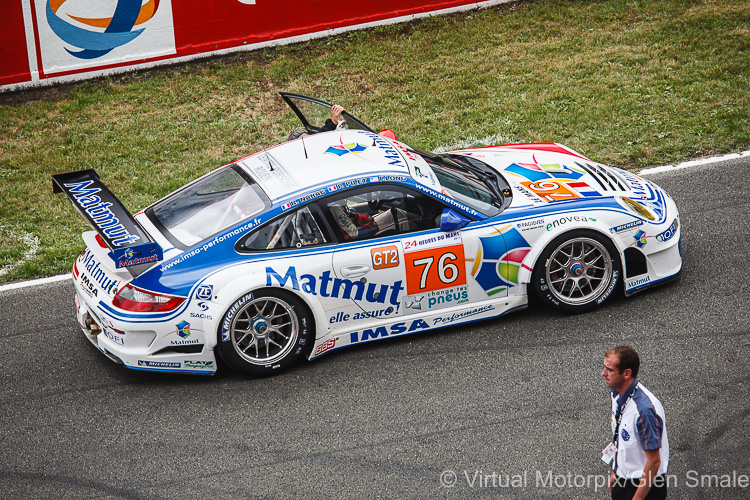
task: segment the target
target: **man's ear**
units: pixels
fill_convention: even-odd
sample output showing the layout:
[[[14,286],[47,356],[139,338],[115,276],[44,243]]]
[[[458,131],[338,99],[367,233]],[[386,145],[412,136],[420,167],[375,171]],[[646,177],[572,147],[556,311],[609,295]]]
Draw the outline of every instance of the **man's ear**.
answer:
[[[628,369],[630,368],[623,370],[622,375],[627,378],[632,378],[632,369]]]

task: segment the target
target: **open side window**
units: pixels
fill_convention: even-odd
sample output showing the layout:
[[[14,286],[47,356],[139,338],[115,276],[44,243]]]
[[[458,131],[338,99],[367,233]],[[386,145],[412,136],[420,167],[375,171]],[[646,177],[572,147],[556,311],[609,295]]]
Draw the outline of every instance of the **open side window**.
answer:
[[[306,96],[296,94],[281,92],[280,94],[284,100],[290,107],[298,117],[302,123],[307,133],[312,134],[320,132],[323,128],[327,119],[331,119],[331,109],[333,105],[324,101]],[[338,128],[358,129],[372,132],[374,131],[361,121],[347,112],[343,112],[342,116],[346,123]]]

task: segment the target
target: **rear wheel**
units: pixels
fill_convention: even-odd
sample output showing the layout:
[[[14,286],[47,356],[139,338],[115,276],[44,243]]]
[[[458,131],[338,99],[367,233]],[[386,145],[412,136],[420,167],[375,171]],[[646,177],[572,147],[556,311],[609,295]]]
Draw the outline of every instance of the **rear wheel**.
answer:
[[[266,376],[280,372],[292,366],[303,357],[306,349],[310,342],[312,330],[312,317],[300,299],[287,292],[273,289],[268,289],[244,295],[230,307],[222,320],[217,347],[219,354],[226,363],[235,370],[255,376]]]
[[[608,298],[615,289],[621,274],[621,268],[619,255],[611,242],[604,237],[591,231],[577,230],[562,235],[556,238],[547,246],[537,262],[532,277],[533,286],[537,295],[545,304],[562,311],[572,313],[586,312],[599,306]]]

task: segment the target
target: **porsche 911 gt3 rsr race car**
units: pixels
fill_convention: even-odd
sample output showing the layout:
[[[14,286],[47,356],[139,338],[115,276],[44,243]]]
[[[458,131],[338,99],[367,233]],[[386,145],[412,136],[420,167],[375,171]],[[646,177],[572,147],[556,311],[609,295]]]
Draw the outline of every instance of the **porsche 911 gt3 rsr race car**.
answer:
[[[546,305],[572,314],[598,308],[618,289],[627,296],[677,276],[682,266],[679,216],[673,199],[657,185],[632,173],[597,163],[559,144],[519,144],[477,148],[436,155],[423,153],[395,140],[392,133],[377,134],[346,112],[347,127],[320,133],[323,118],[330,113],[330,105],[301,95],[281,94],[302,121],[308,134],[236,161],[207,174],[132,216],[91,169],[55,175],[55,183],[95,230],[82,234],[86,247],[73,266],[77,319],[87,338],[107,357],[132,369],[213,374],[217,368],[217,355],[237,371],[260,376],[279,372],[303,358],[312,359],[346,346],[496,317],[527,306],[530,293]]]

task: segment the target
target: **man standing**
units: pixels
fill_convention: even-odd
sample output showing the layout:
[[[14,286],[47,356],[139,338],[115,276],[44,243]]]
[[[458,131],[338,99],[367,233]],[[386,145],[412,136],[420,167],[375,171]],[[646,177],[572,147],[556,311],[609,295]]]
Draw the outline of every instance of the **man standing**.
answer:
[[[605,353],[603,374],[606,385],[611,389],[612,405],[612,441],[603,452],[602,459],[612,467],[609,484],[612,499],[656,500],[667,498],[666,474],[669,458],[669,451],[664,410],[659,400],[637,380],[640,363],[638,353],[631,346],[616,346]]]

